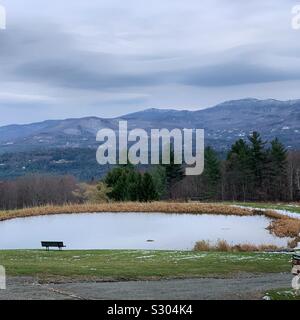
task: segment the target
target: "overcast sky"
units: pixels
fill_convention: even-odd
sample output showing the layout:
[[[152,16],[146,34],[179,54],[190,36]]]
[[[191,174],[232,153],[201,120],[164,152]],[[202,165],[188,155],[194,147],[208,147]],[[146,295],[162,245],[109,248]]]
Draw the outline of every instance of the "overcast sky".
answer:
[[[0,0],[7,10],[7,30],[0,30],[0,124],[26,123],[49,119],[89,116],[111,117],[153,107],[157,108],[200,109],[228,100],[249,97],[259,98],[290,99],[300,98],[300,32],[291,28],[291,9],[298,0],[253,0],[249,1],[219,0],[66,0]]]

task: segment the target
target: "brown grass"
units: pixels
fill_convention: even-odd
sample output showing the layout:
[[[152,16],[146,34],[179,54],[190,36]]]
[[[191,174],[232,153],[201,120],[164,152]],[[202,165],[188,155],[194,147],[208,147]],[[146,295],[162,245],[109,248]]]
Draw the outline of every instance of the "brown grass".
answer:
[[[264,210],[262,214],[271,219],[283,219],[288,218],[288,217],[281,214],[275,211],[269,210]],[[254,213],[258,211],[256,210],[254,210]]]
[[[269,227],[268,228],[272,233],[279,237],[290,237],[292,238],[299,237],[300,233],[300,220],[287,217],[282,217],[282,218],[272,221]]]
[[[219,240],[217,243],[216,247],[215,248],[216,251],[221,252],[230,252],[231,250],[231,246],[224,240]]]
[[[295,249],[298,245],[299,242],[300,244],[300,236],[299,236],[294,239],[288,242],[289,249],[290,248]]]
[[[216,245],[211,245],[209,241],[205,241],[204,240],[200,241],[195,244],[194,251],[198,251],[209,252],[213,251],[218,252],[271,252],[283,250],[285,248],[281,248],[274,245],[262,245],[258,246],[251,244],[241,244],[235,245],[233,246],[229,244],[224,240],[219,240]]]
[[[211,251],[211,246],[209,242],[209,241],[202,240],[197,242],[196,243],[194,247],[194,251],[204,251],[206,252]]]
[[[151,213],[155,212],[166,213],[179,213],[202,214],[217,214],[224,215],[247,216],[255,215],[250,209],[246,208],[231,207],[231,206],[219,204],[193,203],[158,202],[147,203],[125,202],[120,203],[116,202],[111,203],[91,204],[88,203],[84,204],[69,204],[61,206],[55,206],[49,205],[41,207],[28,208],[16,210],[4,211],[0,211],[0,221],[18,218],[36,216],[60,214],[67,214],[105,212],[147,212]]]

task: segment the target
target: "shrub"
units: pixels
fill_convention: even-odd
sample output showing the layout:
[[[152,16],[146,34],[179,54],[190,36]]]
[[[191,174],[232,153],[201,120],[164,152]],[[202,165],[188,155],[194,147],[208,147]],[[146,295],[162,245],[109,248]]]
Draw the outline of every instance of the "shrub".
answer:
[[[281,250],[284,248],[280,248],[274,245],[259,245],[259,246],[251,244],[244,244],[232,245],[228,244],[228,242],[224,240],[218,240],[217,244],[215,245],[211,245],[209,241],[205,241],[203,240],[197,242],[194,247],[194,251],[203,251],[210,252],[208,251],[225,252],[272,252]]]
[[[211,247],[209,241],[201,240],[203,241],[198,241],[195,245],[194,250],[197,251],[210,251],[211,249]]]

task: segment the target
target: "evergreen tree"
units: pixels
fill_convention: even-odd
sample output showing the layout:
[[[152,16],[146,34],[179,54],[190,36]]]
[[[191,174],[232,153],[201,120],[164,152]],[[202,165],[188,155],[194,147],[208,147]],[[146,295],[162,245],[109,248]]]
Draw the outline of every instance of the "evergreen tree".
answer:
[[[159,199],[162,199],[166,194],[166,170],[163,166],[159,165],[154,165],[149,172],[151,175],[156,188],[156,191],[159,197]]]
[[[112,191],[110,193],[111,196],[114,200],[119,201],[127,201],[128,199],[128,192],[127,175],[125,171],[122,171],[121,174],[113,187]]]
[[[171,192],[172,186],[183,179],[184,175],[183,169],[181,164],[175,164],[174,148],[171,145],[170,152],[170,164],[164,165],[162,166],[165,168],[166,182],[166,190],[170,199],[171,196]]]
[[[128,196],[128,200],[133,201],[138,201],[140,198],[140,179],[141,175],[139,172],[132,170],[127,172],[127,180]]]
[[[230,152],[228,153],[226,165],[226,174],[227,182],[230,188],[233,195],[233,200],[241,200],[245,201],[248,193],[251,188],[251,182],[253,179],[251,178],[250,155],[251,155],[249,147],[243,139],[239,139],[236,143],[232,145]]]
[[[143,177],[142,183],[143,197],[142,201],[149,202],[149,201],[158,200],[158,196],[154,183],[152,176],[147,172],[146,172]]]
[[[287,159],[287,153],[288,153],[284,146],[279,140],[280,139],[276,138],[272,141],[271,142],[271,149],[270,153],[272,162],[274,165],[273,167],[277,174],[281,175],[279,174],[285,173],[286,169]]]
[[[104,181],[111,190],[111,192],[107,195],[111,198],[117,201],[126,201],[130,200],[130,196],[132,195],[132,192],[130,183],[134,169],[134,167],[130,165],[125,165],[127,166],[122,166],[115,168],[108,173]]]
[[[214,198],[217,196],[218,190],[218,186],[221,178],[220,163],[220,162],[214,150],[210,147],[206,147],[205,150],[205,167],[204,171],[203,176],[205,183],[206,188],[205,197],[208,198]]]
[[[104,181],[109,189],[109,193],[108,194],[109,198],[118,201],[150,201],[159,199],[159,193],[157,192],[157,188],[151,174],[146,172],[144,175],[135,170],[134,166],[128,165],[130,166],[121,166],[114,169],[107,174],[105,181]]]
[[[143,186],[143,178],[142,174],[139,173],[137,176],[136,184],[137,188],[137,200],[139,201],[143,201],[144,197]]]
[[[271,143],[271,149],[269,150],[268,175],[268,185],[270,189],[270,195],[271,199],[283,200],[284,196],[284,192],[286,188],[287,174],[287,151],[282,143],[276,137]]]
[[[258,191],[258,193],[262,191],[261,189],[263,185],[264,178],[265,178],[267,159],[267,154],[265,150],[265,146],[267,142],[264,142],[258,132],[253,132],[253,134],[248,137],[248,138],[250,142],[250,156],[249,161],[250,167],[252,171],[252,177],[254,181],[254,186],[253,188]]]

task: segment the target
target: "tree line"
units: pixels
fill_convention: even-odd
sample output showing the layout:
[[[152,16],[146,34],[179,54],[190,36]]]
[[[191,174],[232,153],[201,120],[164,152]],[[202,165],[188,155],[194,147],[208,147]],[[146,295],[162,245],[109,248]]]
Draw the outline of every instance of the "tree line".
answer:
[[[30,207],[41,206],[51,204],[61,205],[63,204],[77,202],[78,199],[73,192],[78,188],[77,183],[75,178],[71,176],[60,176],[38,175],[31,175],[29,176],[22,177],[12,181],[4,181],[0,182],[0,209],[5,210]]]
[[[170,198],[173,185],[182,180],[183,176],[183,167],[174,163],[174,153],[171,148],[170,153],[170,164],[164,165],[157,165],[153,166],[147,170],[135,167],[131,164],[120,166],[110,171],[100,183],[103,187],[103,182],[109,189],[108,194],[108,198],[117,201],[134,201],[145,202],[166,199]]]
[[[218,155],[211,147],[207,147],[205,151],[205,169],[203,174],[198,177],[187,177],[172,187],[172,198],[187,198],[192,197],[202,200],[243,201],[296,201],[300,200],[300,153],[295,151],[288,152],[284,145],[276,138],[269,143],[263,139],[258,132],[254,132],[246,140],[240,139],[234,143],[224,159],[221,159]]]
[[[203,174],[199,176],[184,176],[184,167],[174,164],[174,155],[171,151],[171,160],[169,165],[159,166],[154,166],[145,173],[140,173],[132,166],[120,167],[111,171],[103,181],[113,190],[109,194],[110,198],[119,201],[149,201],[162,199],[185,200],[194,199],[204,201],[296,201],[300,199],[300,152],[288,152],[284,145],[277,138],[267,143],[258,132],[254,132],[246,139],[240,139],[235,142],[223,159],[218,154],[211,146],[205,148],[205,168]]]
[[[135,201],[144,202],[160,200],[188,200],[193,199],[203,201],[300,201],[300,152],[292,151],[288,152],[284,145],[277,139],[270,142],[264,141],[259,133],[255,132],[246,139],[239,139],[231,147],[226,155],[222,157],[211,147],[205,147],[205,168],[203,174],[199,176],[184,176],[184,166],[174,164],[174,155],[171,148],[170,159],[170,165],[157,165],[149,167],[136,167],[130,164],[116,167],[110,170],[102,180],[83,183],[78,182],[73,176],[30,175],[13,180],[0,182],[0,209],[4,210],[53,204],[58,205],[70,203],[121,201]]]

